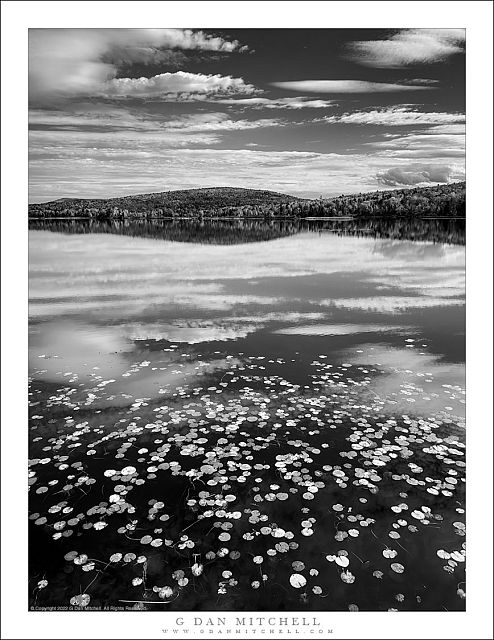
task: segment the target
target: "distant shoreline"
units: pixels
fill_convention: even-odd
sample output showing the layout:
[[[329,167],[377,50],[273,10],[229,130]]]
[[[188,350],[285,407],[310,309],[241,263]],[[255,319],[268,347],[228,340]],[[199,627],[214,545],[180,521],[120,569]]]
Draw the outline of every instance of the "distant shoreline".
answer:
[[[374,216],[345,216],[303,217],[297,216],[283,217],[279,216],[273,217],[255,216],[231,217],[209,216],[173,216],[147,217],[149,216],[115,217],[67,216],[47,216],[45,217],[33,216],[28,217],[28,221],[61,220],[92,220],[100,222],[113,221],[132,221],[134,222],[143,220],[147,221],[172,220],[188,220],[192,221],[203,220],[237,221],[250,220],[257,220],[273,222],[278,221],[314,221],[337,220],[343,221],[348,220],[368,220],[373,219],[402,220],[406,219],[435,220],[441,219],[450,220],[466,220],[466,216],[402,216],[376,215]]]

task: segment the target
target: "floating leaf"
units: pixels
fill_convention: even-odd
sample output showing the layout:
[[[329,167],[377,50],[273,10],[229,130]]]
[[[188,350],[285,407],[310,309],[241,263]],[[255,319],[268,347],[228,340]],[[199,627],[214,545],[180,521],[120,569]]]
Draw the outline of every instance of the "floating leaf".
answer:
[[[121,475],[126,476],[132,475],[136,473],[137,471],[135,467],[131,466],[126,466],[128,467],[124,467],[121,472]]]
[[[289,580],[292,587],[296,588],[300,588],[304,587],[307,583],[307,582],[306,578],[302,575],[298,573],[295,573],[290,576]]]
[[[346,567],[349,566],[349,561],[348,557],[344,556],[337,556],[335,559],[336,564],[337,564],[342,567]]]
[[[398,563],[392,563],[391,565],[391,569],[395,572],[399,574],[400,574],[404,572],[404,567],[402,564]]]
[[[350,584],[354,583],[355,581],[355,577],[351,572],[347,570],[348,571],[343,571],[340,575],[341,580],[345,583]]]
[[[90,596],[87,594],[83,594],[72,597],[70,600],[70,604],[73,606],[84,607],[88,606],[88,605],[90,601]]]

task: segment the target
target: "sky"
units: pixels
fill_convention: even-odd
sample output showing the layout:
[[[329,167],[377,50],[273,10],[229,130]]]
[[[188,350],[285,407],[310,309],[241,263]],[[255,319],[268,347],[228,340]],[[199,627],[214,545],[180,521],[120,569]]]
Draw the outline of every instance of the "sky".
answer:
[[[308,198],[455,182],[465,178],[465,31],[461,29],[240,29],[29,29],[29,202],[41,202],[62,198],[104,198],[177,189],[223,186],[265,189]]]

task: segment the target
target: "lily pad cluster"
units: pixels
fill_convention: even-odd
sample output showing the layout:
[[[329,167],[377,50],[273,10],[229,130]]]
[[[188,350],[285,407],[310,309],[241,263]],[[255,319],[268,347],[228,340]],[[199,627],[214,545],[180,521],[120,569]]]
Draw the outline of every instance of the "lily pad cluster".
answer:
[[[465,454],[463,420],[446,409],[418,412],[419,402],[409,404],[409,411],[372,391],[372,383],[384,374],[378,365],[353,364],[347,355],[342,364],[323,353],[313,359],[305,382],[293,382],[296,365],[287,359],[213,352],[209,356],[224,362],[222,371],[210,370],[203,378],[191,377],[192,383],[164,386],[152,397],[121,396],[111,391],[113,382],[95,374],[94,383],[81,389],[75,375],[60,388],[44,382],[41,368],[30,380],[32,407],[29,476],[30,502],[32,598],[42,605],[69,605],[78,609],[127,603],[148,609],[277,609],[283,601],[285,609],[344,610],[423,610],[464,608],[465,532],[464,514]],[[124,376],[142,377],[154,362],[151,352],[146,360],[132,364]],[[419,400],[428,392],[407,380],[403,387],[406,399]],[[447,388],[446,392],[458,398],[463,390]]]

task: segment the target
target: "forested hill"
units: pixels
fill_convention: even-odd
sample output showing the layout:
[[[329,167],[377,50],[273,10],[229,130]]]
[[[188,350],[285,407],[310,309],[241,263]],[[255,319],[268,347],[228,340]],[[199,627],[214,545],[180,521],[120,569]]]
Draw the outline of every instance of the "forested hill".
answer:
[[[327,199],[304,199],[269,191],[223,187],[217,188],[182,190],[105,199],[62,199],[46,203],[29,205],[29,218],[47,218],[52,217],[65,218],[81,217],[101,219],[118,219],[176,217],[233,217],[238,218],[261,217],[273,218],[282,217],[403,217],[465,217],[465,181],[446,185],[344,195]]]
[[[297,197],[265,190],[223,187],[179,190],[127,196],[118,198],[102,199],[61,199],[45,203],[29,205],[29,217],[73,217],[77,216],[109,218],[114,217],[159,217],[201,215],[236,215],[238,209],[248,209],[251,216],[264,215],[260,208],[274,207],[300,199]]]

